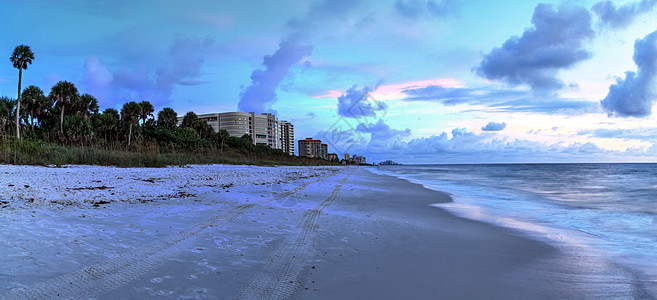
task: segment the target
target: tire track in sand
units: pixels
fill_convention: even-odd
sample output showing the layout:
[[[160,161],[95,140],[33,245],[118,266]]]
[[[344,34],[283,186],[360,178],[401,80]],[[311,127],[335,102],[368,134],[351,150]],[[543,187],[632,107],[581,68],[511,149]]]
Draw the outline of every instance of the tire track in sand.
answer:
[[[303,218],[281,247],[267,260],[263,270],[256,275],[249,284],[237,297],[237,299],[289,299],[299,287],[298,275],[308,266],[313,256],[314,252],[313,244],[318,228],[316,221],[323,211],[335,201],[342,187],[355,170],[353,170],[343,178],[340,183],[336,185],[329,197],[322,202],[316,207],[310,210],[304,214]]]
[[[326,179],[340,172],[335,172],[315,180],[306,182],[289,191],[262,201],[240,205],[225,213],[216,216],[195,225],[170,237],[155,241],[145,246],[116,257],[68,274],[25,288],[16,288],[4,295],[0,295],[0,299],[16,299],[91,298],[119,287],[156,267],[185,249],[186,243],[190,242],[192,238],[209,229],[231,221],[239,216],[252,207],[293,195],[309,185]]]

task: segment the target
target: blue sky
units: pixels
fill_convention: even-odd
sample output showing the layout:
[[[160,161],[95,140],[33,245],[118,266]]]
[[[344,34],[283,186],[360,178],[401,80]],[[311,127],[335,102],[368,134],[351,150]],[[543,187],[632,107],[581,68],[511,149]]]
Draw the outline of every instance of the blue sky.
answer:
[[[364,0],[276,1],[9,1],[4,1],[0,16],[1,51],[9,57],[14,47],[23,43],[32,47],[36,58],[23,75],[24,86],[37,85],[47,92],[59,80],[67,80],[98,98],[102,108],[118,108],[129,100],[149,100],[159,109],[171,106],[181,115],[190,110],[198,113],[232,111],[274,112],[295,124],[296,138],[314,137],[327,141],[331,152],[367,155],[369,162],[391,159],[406,163],[553,162],[586,162],[657,161],[657,122],[653,108],[657,96],[657,0],[613,1],[490,1],[418,0],[368,1]],[[0,95],[16,97],[17,72],[8,60],[0,72]]]

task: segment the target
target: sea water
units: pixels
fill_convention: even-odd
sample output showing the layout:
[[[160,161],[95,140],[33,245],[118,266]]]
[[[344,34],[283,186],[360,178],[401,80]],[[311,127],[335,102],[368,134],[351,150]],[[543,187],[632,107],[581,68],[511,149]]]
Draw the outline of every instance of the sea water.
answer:
[[[611,261],[632,269],[641,274],[644,281],[657,282],[657,164],[492,164],[488,165],[408,165],[372,167],[372,172],[400,177],[432,189],[449,193],[455,202],[444,204],[434,204],[462,216],[530,232],[561,242],[580,243],[591,249],[598,250]]]

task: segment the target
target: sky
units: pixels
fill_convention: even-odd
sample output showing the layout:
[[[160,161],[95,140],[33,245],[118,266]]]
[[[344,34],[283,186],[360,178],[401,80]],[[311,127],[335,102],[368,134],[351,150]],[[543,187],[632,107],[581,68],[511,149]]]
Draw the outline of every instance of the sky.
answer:
[[[0,69],[0,96],[16,97],[18,73],[8,59],[16,45],[30,45],[36,58],[23,74],[23,86],[36,85],[48,93],[54,84],[63,79],[74,83],[82,93],[93,94],[102,108],[119,108],[127,101],[150,101],[158,111],[169,106],[181,115],[193,110],[197,114],[228,111],[271,112],[295,125],[295,139],[317,138],[328,144],[329,152],[365,155],[369,163],[390,159],[404,163],[639,162],[657,162],[657,11],[657,0],[573,1],[358,0],[198,1],[72,1],[0,0],[0,53],[6,53],[7,61]]]

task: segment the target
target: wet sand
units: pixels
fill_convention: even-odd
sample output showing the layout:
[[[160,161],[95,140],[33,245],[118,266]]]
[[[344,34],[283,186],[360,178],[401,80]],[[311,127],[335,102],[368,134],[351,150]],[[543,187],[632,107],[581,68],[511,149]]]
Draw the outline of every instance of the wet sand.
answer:
[[[309,289],[302,289],[298,297],[309,299],[606,299],[651,299],[634,276],[627,271],[604,260],[585,253],[570,253],[542,241],[536,241],[519,232],[457,217],[430,204],[451,201],[449,196],[397,178],[372,174],[360,169],[344,188],[342,195],[319,224],[322,229],[318,239],[314,267],[306,273],[305,286]]]

